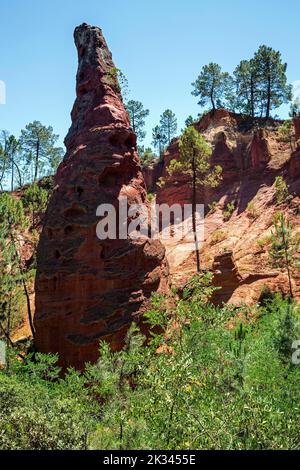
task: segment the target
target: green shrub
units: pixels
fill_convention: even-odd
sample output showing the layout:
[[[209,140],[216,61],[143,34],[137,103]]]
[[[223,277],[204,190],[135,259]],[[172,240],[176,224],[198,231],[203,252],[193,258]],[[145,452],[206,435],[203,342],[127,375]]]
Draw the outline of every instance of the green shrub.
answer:
[[[225,210],[223,212],[223,217],[224,221],[229,221],[232,216],[235,209],[235,204],[233,203],[228,203],[226,206]]]
[[[29,360],[23,365],[14,363],[14,372],[6,373],[0,370],[0,450],[10,449],[15,450],[66,450],[85,449],[87,445],[87,435],[95,425],[93,416],[97,414],[97,403],[91,399],[85,386],[83,377],[73,371],[69,372],[64,380],[58,380],[58,374],[59,370],[55,365],[57,358],[38,354],[34,363]]]
[[[259,306],[250,307],[225,305],[217,308],[209,300],[215,289],[211,286],[212,274],[206,273],[192,278],[185,286],[180,299],[176,302],[157,294],[152,297],[152,305],[144,319],[151,330],[147,341],[134,323],[128,332],[124,348],[114,353],[106,342],[100,344],[100,358],[97,364],[88,365],[83,375],[70,370],[64,379],[59,379],[55,356],[36,355],[35,362],[28,358],[24,365],[16,360],[9,372],[0,371],[0,449],[7,449],[146,449],[225,449],[247,450],[275,449],[299,449],[299,432],[300,366],[292,365],[292,341],[300,338],[299,321],[299,307],[290,300],[284,300],[278,295],[265,297]]]
[[[257,245],[261,248],[265,248],[269,245],[271,244],[272,240],[272,235],[270,234],[268,235],[266,235],[256,241]]]
[[[48,196],[48,191],[39,186],[35,182],[24,191],[22,199],[24,207],[28,209],[32,215],[33,223],[35,224],[39,215],[45,212],[47,206]]]
[[[147,195],[147,198],[149,202],[153,202],[155,200],[155,196],[154,194],[149,192]]]
[[[255,206],[254,201],[252,201],[248,203],[247,208],[247,214],[248,218],[253,219],[255,220],[258,216],[258,212],[256,207]]]
[[[216,202],[218,201],[213,201],[212,203],[208,204],[209,212],[210,213],[214,213],[216,211],[218,203]]]
[[[289,192],[289,187],[281,176],[277,176],[275,179],[275,192],[276,204],[279,205],[284,204],[288,204],[293,198],[293,197]]]
[[[217,244],[223,241],[227,238],[227,232],[226,232],[222,230],[217,230],[212,234],[211,239],[211,243],[214,244],[212,245]]]

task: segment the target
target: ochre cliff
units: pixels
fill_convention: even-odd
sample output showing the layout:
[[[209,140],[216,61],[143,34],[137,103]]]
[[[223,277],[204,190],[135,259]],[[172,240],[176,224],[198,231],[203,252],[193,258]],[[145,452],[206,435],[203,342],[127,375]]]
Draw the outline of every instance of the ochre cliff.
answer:
[[[56,174],[56,185],[50,200],[38,249],[37,261],[35,325],[36,331],[35,345],[38,351],[58,353],[62,367],[74,366],[81,369],[85,362],[97,360],[99,339],[107,339],[115,350],[121,346],[126,332],[132,320],[138,321],[139,314],[144,310],[152,291],[164,291],[167,286],[167,265],[164,248],[159,242],[146,239],[134,241],[130,239],[99,240],[96,235],[96,226],[100,219],[96,215],[96,209],[100,204],[109,203],[114,205],[118,216],[118,204],[120,197],[127,196],[129,208],[132,204],[147,204],[145,185],[136,149],[136,137],[132,131],[121,97],[112,58],[100,29],[83,24],[75,29],[74,37],[78,53],[77,96],[72,112],[72,125],[65,141],[67,153]]]
[[[283,142],[278,131],[282,121],[254,119],[235,114],[223,109],[219,109],[204,116],[195,126],[212,146],[212,165],[219,164],[223,169],[223,181],[218,189],[198,192],[198,202],[205,205],[204,239],[201,248],[201,257],[202,267],[215,272],[215,284],[223,288],[214,295],[217,302],[252,303],[257,302],[263,289],[267,287],[271,290],[286,293],[288,289],[288,281],[285,272],[271,267],[269,262],[268,251],[274,215],[279,211],[284,213],[295,227],[295,233],[299,232],[300,222],[300,150],[291,153],[290,143]],[[178,139],[174,141],[164,154],[164,164],[161,173],[165,181],[164,185],[157,189],[157,202],[181,203],[191,203],[191,189],[185,176],[168,175],[167,168],[170,160],[179,158]],[[165,244],[170,265],[171,283],[180,289],[195,272],[195,261],[194,254],[184,252],[182,244],[166,240]],[[288,185],[293,199],[289,204],[277,205],[275,195],[275,176],[282,176]],[[296,297],[300,298],[300,285],[299,270],[295,270],[293,283]],[[229,202],[236,207],[228,220],[223,216]],[[297,123],[295,119],[295,130],[297,135]],[[208,206],[214,202],[212,211]]]

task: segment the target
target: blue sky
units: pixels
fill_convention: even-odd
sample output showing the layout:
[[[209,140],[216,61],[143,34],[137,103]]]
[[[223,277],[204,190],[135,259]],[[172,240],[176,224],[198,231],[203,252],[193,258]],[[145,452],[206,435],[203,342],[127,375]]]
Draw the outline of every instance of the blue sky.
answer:
[[[75,96],[75,78],[77,59],[73,38],[73,28],[84,21],[101,27],[111,50],[115,64],[128,78],[132,99],[139,99],[150,111],[147,126],[146,144],[151,142],[151,129],[158,123],[160,114],[167,108],[171,108],[177,115],[180,130],[188,114],[196,115],[200,110],[196,98],[191,95],[191,82],[195,80],[203,65],[211,61],[218,62],[224,70],[231,72],[240,60],[251,57],[256,49],[263,43],[281,51],[284,59],[288,64],[288,76],[290,83],[300,79],[299,54],[299,28],[300,0],[254,0],[247,2],[240,0],[143,0],[117,0],[111,1],[85,0],[0,0],[0,79],[6,83],[6,105],[0,105],[0,129],[6,129],[17,135],[22,127],[36,119],[47,125],[52,125],[59,135],[61,144],[70,124],[70,112]],[[288,116],[286,107],[279,111],[282,117]]]

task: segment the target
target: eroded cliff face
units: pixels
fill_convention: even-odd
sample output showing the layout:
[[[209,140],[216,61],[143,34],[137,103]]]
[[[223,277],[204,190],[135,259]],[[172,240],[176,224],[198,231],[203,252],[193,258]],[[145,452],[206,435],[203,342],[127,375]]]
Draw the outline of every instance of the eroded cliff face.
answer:
[[[204,239],[201,249],[202,268],[215,271],[215,284],[223,288],[213,296],[216,302],[253,303],[257,302],[264,286],[283,293],[288,292],[288,280],[285,273],[270,267],[268,249],[273,218],[276,212],[280,211],[285,213],[298,231],[300,227],[300,151],[291,153],[290,144],[282,141],[278,132],[281,122],[271,120],[267,123],[263,120],[248,118],[220,109],[203,117],[195,126],[212,146],[212,165],[219,164],[223,169],[223,181],[218,189],[198,191],[198,203],[204,203],[206,212],[204,230]],[[164,155],[164,166],[161,172],[166,184],[157,190],[157,199],[159,203],[191,203],[191,189],[185,176],[169,176],[167,170],[170,160],[179,157],[178,141],[175,140]],[[184,254],[181,243],[174,244],[166,240],[165,244],[170,265],[171,283],[180,289],[194,273],[196,264],[194,254]],[[277,205],[275,195],[275,176],[282,176],[289,186],[290,192],[294,197],[289,205]],[[296,297],[300,297],[300,284],[299,271],[295,270],[293,283]],[[224,216],[224,211],[228,203],[234,204],[235,209],[228,221]],[[216,203],[213,211],[208,206],[212,202]],[[294,129],[297,136],[297,122]]]
[[[129,325],[134,320],[138,321],[141,313],[146,307],[148,299],[153,291],[164,291],[167,287],[167,266],[164,248],[159,241],[143,240],[99,240],[96,235],[96,226],[100,219],[96,215],[96,208],[102,203],[114,204],[118,216],[120,198],[126,196],[129,208],[132,204],[147,204],[145,185],[136,149],[136,137],[130,127],[128,115],[124,108],[116,77],[116,70],[104,38],[100,29],[83,24],[75,29],[74,37],[78,53],[77,96],[72,112],[72,125],[65,141],[67,153],[56,174],[56,185],[48,207],[38,249],[36,286],[35,343],[38,351],[58,353],[62,367],[73,366],[81,369],[86,361],[95,361],[98,357],[99,339],[107,339],[114,349],[120,348]]]

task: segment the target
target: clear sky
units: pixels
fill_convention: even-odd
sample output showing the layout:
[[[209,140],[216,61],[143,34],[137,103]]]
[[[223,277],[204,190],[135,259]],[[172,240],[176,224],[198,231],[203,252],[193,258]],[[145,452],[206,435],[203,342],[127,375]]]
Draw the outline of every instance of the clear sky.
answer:
[[[299,54],[299,30],[300,0],[252,0],[248,2],[241,0],[105,0],[0,0],[0,79],[6,83],[6,105],[0,105],[0,129],[6,129],[17,135],[29,121],[39,120],[46,125],[52,125],[56,133],[60,134],[61,144],[70,124],[70,113],[75,95],[75,76],[77,64],[77,56],[73,40],[73,27],[85,22],[101,27],[111,50],[115,64],[128,78],[132,99],[140,100],[151,111],[147,123],[147,143],[151,143],[151,129],[158,123],[160,114],[167,108],[171,108],[177,115],[180,129],[188,115],[196,115],[200,110],[196,98],[191,95],[191,82],[195,80],[203,65],[211,61],[219,63],[225,71],[232,72],[240,60],[249,58],[259,46],[264,43],[282,52],[283,59],[288,62],[288,78],[291,83],[300,79]],[[288,116],[286,107],[280,111],[282,117]]]

